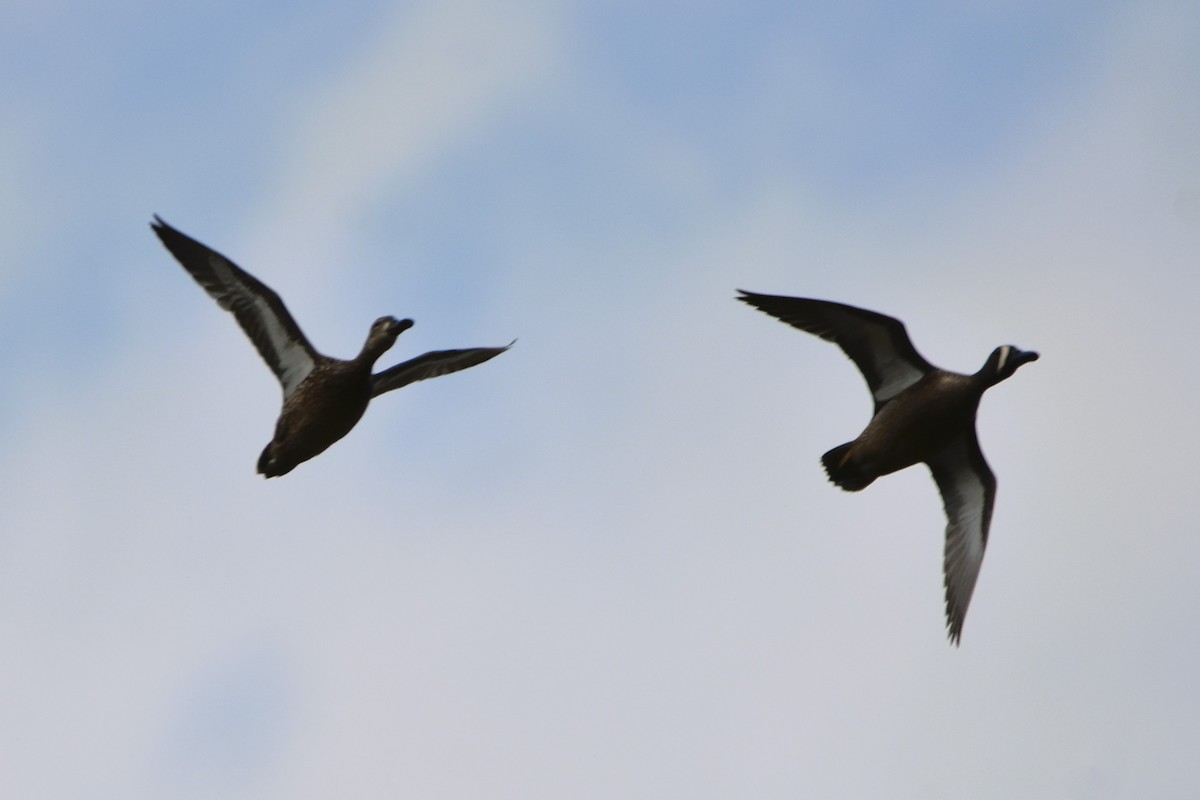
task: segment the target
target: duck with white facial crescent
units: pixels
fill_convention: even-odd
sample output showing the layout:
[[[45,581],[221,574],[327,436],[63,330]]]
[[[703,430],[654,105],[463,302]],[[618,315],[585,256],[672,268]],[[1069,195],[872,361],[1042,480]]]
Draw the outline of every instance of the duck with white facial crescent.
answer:
[[[959,644],[964,619],[976,584],[988,537],[997,483],[980,450],[975,431],[976,413],[983,391],[1011,376],[1020,366],[1038,359],[1038,353],[1007,345],[996,348],[979,371],[969,376],[935,368],[915,350],[901,321],[869,310],[828,301],[753,293],[740,290],[740,300],[788,324],[837,344],[862,372],[875,401],[873,418],[856,439],[829,450],[821,459],[830,481],[847,491],[860,491],[879,477],[922,462],[929,467],[942,496],[948,520],[943,563],[947,628],[951,643]]]

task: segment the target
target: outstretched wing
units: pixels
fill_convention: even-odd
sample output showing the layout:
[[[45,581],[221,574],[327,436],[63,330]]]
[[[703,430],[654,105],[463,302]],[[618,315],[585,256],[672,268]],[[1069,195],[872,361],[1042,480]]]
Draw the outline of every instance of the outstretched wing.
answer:
[[[866,380],[875,401],[875,412],[891,399],[934,369],[914,348],[902,322],[892,317],[848,305],[822,300],[760,294],[739,290],[742,294],[737,299],[779,319],[783,322],[837,344],[856,365]]]
[[[313,369],[319,357],[277,294],[268,287],[219,253],[173,228],[156,215],[151,227],[167,249],[205,290],[223,309],[230,311],[282,385],[285,400]]]
[[[945,603],[949,638],[956,646],[960,640],[962,627],[978,576],[986,546],[996,491],[996,481],[980,450],[975,433],[971,430],[954,440],[936,456],[927,462],[942,496],[947,517],[944,564]]]
[[[414,382],[444,375],[479,365],[504,352],[512,346],[515,341],[504,347],[478,348],[432,351],[396,365],[372,376],[372,397],[407,385]]]

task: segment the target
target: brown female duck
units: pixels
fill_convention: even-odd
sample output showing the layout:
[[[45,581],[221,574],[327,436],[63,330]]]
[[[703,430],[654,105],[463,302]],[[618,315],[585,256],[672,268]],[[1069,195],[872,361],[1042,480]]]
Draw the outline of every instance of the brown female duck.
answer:
[[[282,385],[283,407],[272,439],[258,459],[257,471],[268,478],[287,474],[299,464],[318,455],[347,434],[362,417],[371,398],[416,381],[439,376],[478,365],[505,351],[508,347],[478,348],[429,352],[373,375],[374,363],[414,321],[398,320],[388,315],[373,322],[360,354],[351,360],[339,360],[320,354],[314,349],[275,292],[217,252],[173,228],[156,216],[152,228],[164,245],[201,286],[226,310],[231,312]]]
[[[1021,365],[1038,359],[1038,353],[1006,345],[996,348],[979,371],[968,376],[933,367],[916,351],[899,319],[836,302],[742,292],[738,299],[799,329],[838,344],[863,374],[875,400],[874,416],[856,440],[835,447],[821,457],[830,481],[848,491],[860,491],[877,478],[921,462],[927,463],[940,490],[948,519],[943,565],[948,636],[957,646],[965,616],[975,586],[987,542],[997,483],[981,452],[975,432],[976,413],[983,391],[1011,376]]]

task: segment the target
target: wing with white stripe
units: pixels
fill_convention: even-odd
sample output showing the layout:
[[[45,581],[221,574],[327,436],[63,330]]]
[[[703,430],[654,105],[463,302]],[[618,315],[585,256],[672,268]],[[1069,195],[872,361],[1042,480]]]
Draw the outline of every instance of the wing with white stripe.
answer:
[[[887,402],[934,369],[914,348],[901,321],[869,310],[830,301],[753,293],[741,290],[738,299],[790,325],[837,344],[857,366],[867,382],[876,404],[876,412]]]
[[[981,452],[973,429],[952,442],[928,463],[942,496],[948,521],[947,525],[944,555],[944,577],[947,624],[950,640],[958,645],[964,620],[977,580],[986,546],[996,491],[996,481]]]
[[[188,272],[223,309],[231,312],[282,385],[285,400],[313,369],[319,357],[276,293],[221,254],[171,227],[156,216],[152,228],[165,246]]]

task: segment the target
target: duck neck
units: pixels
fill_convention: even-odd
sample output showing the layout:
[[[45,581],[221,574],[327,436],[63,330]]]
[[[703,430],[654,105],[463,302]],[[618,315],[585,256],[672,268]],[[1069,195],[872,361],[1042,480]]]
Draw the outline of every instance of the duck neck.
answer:
[[[354,359],[355,363],[369,371],[373,368],[375,363],[390,347],[392,343],[384,339],[368,338],[358,356]]]

